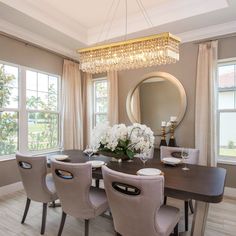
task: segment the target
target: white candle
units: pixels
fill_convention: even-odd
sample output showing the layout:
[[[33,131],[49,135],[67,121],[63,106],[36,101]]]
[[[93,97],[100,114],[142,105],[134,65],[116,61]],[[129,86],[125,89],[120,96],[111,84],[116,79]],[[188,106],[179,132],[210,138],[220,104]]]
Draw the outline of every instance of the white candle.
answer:
[[[162,127],[166,126],[166,122],[164,121],[162,121],[161,124]]]
[[[170,119],[171,122],[175,122],[177,118],[176,116],[171,116]]]
[[[167,127],[170,126],[171,126],[171,122],[167,122]]]

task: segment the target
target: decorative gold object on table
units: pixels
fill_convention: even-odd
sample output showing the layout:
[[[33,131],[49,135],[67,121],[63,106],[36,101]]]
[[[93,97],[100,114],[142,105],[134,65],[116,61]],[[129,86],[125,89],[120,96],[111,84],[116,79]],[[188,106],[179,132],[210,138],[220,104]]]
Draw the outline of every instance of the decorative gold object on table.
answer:
[[[166,137],[166,130],[165,132],[166,126],[166,122],[164,121],[162,121],[161,128],[161,139],[160,146],[167,146]]]
[[[168,146],[175,147],[176,147],[176,142],[174,134],[176,125],[176,117],[171,117],[170,124],[171,122],[170,131],[170,137],[169,141]]]

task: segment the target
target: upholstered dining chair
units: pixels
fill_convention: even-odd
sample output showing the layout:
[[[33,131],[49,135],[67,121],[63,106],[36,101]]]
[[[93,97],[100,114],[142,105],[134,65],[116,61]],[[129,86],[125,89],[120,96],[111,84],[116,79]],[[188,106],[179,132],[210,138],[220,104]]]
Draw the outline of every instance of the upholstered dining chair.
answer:
[[[47,210],[47,206],[49,202],[55,202],[58,198],[55,189],[54,183],[51,175],[47,173],[47,160],[46,156],[27,156],[16,152],[16,159],[20,174],[23,185],[27,196],[27,199],[25,209],[21,223],[24,223],[30,206],[31,200],[43,203],[43,209],[41,229],[41,234],[44,234],[45,230]]]
[[[89,236],[89,220],[105,212],[108,208],[108,204],[105,192],[103,189],[96,188],[91,186],[92,182],[92,168],[91,164],[87,163],[67,163],[54,160],[56,159],[51,159],[51,164],[52,172],[58,196],[61,202],[62,210],[62,216],[58,236],[61,236],[66,218],[67,214],[77,218],[85,220],[85,236]]]
[[[131,175],[114,171],[103,165],[102,169],[105,189],[113,218],[115,230],[117,235],[128,236],[142,236],[146,235],[151,236],[166,236],[171,234],[174,229],[174,235],[178,235],[178,224],[180,217],[179,209],[166,205],[162,205],[164,194],[164,176],[143,176]]]
[[[182,147],[175,147],[161,146],[160,151],[160,156],[161,160],[166,157],[174,157],[181,158],[181,153],[183,149]],[[198,164],[199,160],[199,151],[198,149],[186,148],[189,150],[189,154],[188,159],[187,159],[184,161],[188,164]],[[192,200],[190,199],[182,199],[184,200],[185,222],[185,230],[188,231],[188,218],[189,206],[192,214],[193,212],[194,214],[194,209]],[[166,196],[164,202],[166,205],[167,198]],[[186,149],[185,147],[184,149]]]

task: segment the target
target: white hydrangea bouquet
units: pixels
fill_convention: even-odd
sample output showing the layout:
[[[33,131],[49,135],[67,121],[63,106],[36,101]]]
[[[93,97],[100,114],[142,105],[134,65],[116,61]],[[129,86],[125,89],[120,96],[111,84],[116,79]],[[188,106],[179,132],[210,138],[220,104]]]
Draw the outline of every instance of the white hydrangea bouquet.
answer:
[[[97,148],[98,152],[107,156],[113,157],[117,159],[133,159],[134,155],[139,153],[148,154],[151,150],[154,144],[154,136],[153,132],[150,128],[145,125],[140,124],[136,123],[130,126],[126,126],[125,124],[118,124],[111,127],[106,123],[95,127],[92,133],[91,144],[92,145]]]

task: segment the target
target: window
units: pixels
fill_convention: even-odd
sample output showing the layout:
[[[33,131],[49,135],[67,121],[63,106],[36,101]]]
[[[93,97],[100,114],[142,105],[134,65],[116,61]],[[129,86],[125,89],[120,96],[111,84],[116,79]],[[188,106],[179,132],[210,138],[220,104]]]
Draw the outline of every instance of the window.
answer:
[[[0,155],[6,155],[14,153],[18,147],[18,117],[19,113],[18,106],[18,67],[6,65],[0,63]]]
[[[100,78],[98,79],[94,79],[93,84],[93,127],[100,123],[105,122],[108,120],[108,83],[106,78]]]
[[[20,66],[11,65],[8,63],[0,63],[0,156],[14,154],[17,150],[25,152],[39,152],[51,150],[58,147],[59,139],[59,87],[60,77],[46,73],[33,70]]]
[[[32,151],[50,149],[57,147],[58,143],[58,126],[59,122],[58,103],[58,77],[48,75],[43,73],[39,73],[35,71],[26,70],[26,104],[28,116],[28,149]]]
[[[218,115],[217,123],[218,135],[218,155],[219,159],[222,159],[228,161],[236,161],[236,129],[234,128],[236,123],[236,61],[229,61],[227,62],[220,62],[218,65],[218,107],[217,111]]]

